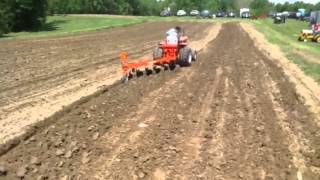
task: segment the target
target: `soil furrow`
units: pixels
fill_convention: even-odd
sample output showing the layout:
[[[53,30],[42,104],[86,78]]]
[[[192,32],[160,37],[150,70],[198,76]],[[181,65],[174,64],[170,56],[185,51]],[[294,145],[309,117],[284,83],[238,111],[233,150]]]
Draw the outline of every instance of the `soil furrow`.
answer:
[[[177,179],[199,179],[252,180],[256,179],[269,180],[315,180],[320,178],[320,142],[319,127],[316,122],[317,114],[313,114],[299,95],[298,90],[282,68],[260,50],[245,31],[236,23],[227,23],[213,30],[205,23],[194,28],[194,23],[186,23],[186,27],[190,28],[190,32],[194,33],[193,38],[199,39],[194,45],[205,49],[199,54],[199,60],[193,63],[191,67],[177,68],[173,71],[163,71],[149,76],[135,77],[125,84],[116,84],[106,87],[94,95],[80,100],[54,116],[36,125],[31,137],[22,140],[13,148],[0,156],[0,167],[6,167],[8,173],[0,178],[16,179],[16,170],[26,168],[25,179],[47,178],[52,179]],[[99,42],[94,33],[64,39],[48,41],[57,44],[61,41],[68,43],[79,43],[82,36],[86,40],[93,38],[93,42]],[[152,41],[160,32],[142,39],[138,37],[139,32],[133,32],[132,42],[141,40]],[[103,80],[104,71],[100,71],[97,76],[90,76],[90,81],[83,83],[87,86],[97,81]],[[125,34],[129,30],[140,31],[143,27],[135,26],[121,29],[113,35]],[[163,27],[173,26],[173,23],[152,27],[146,23],[147,29],[160,31]],[[43,49],[35,49],[34,53],[41,53]],[[78,50],[86,47],[82,44],[77,46]],[[197,34],[203,27],[208,29]],[[122,47],[122,43],[116,43],[117,47]],[[130,38],[122,41],[127,43]],[[47,41],[39,40],[40,44]],[[107,32],[101,32],[102,37]]]
[[[3,68],[10,69],[4,76],[4,79],[0,79],[3,84],[0,96],[2,96],[0,106],[0,124],[8,128],[0,130],[1,144],[9,140],[24,133],[26,126],[31,125],[42,120],[60,110],[65,106],[74,102],[78,99],[96,92],[102,86],[110,85],[121,78],[120,62],[115,63],[115,57],[108,57],[110,54],[122,50],[128,50],[132,58],[146,54],[150,54],[152,47],[156,46],[158,41],[162,39],[167,28],[174,27],[176,23],[164,23],[160,26],[152,23],[147,23],[127,28],[132,30],[129,35],[119,27],[115,29],[117,36],[113,37],[102,37],[108,33],[103,31],[95,34],[98,36],[85,36],[79,35],[78,39],[72,40],[62,38],[53,44],[44,40],[35,43],[22,40],[23,47],[6,59],[1,60],[4,64]],[[210,29],[210,25],[206,23],[201,23],[197,26],[193,26],[192,23],[181,23],[181,26],[187,28],[186,32],[190,34],[190,39],[201,41],[207,34]],[[11,48],[16,48],[14,41],[5,41],[3,45],[9,52]],[[130,36],[142,30],[153,32],[142,36]],[[30,48],[32,53],[26,54],[20,54],[28,51]],[[10,61],[10,57],[17,60]],[[88,41],[93,44],[86,45]],[[60,47],[57,49],[52,49],[52,47]],[[71,49],[74,53],[68,53]],[[2,52],[7,56],[9,54]],[[14,75],[20,76],[15,78]],[[198,32],[201,28],[202,32]]]

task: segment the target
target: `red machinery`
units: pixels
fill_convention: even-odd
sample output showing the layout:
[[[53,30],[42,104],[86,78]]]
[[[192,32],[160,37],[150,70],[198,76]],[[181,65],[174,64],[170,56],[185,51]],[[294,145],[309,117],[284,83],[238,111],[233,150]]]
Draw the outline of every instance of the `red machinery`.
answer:
[[[150,67],[163,66],[167,65],[171,68],[174,68],[177,64],[181,66],[190,66],[192,61],[195,61],[197,58],[197,52],[188,47],[188,38],[185,36],[181,36],[179,40],[178,44],[169,44],[165,42],[161,42],[158,47],[154,50],[153,55],[153,59],[151,60],[145,59],[147,60],[134,60],[129,62],[128,56],[128,52],[121,52],[120,57],[124,78],[125,82],[126,81],[133,76],[133,72],[137,70],[146,69],[144,70],[148,71]]]

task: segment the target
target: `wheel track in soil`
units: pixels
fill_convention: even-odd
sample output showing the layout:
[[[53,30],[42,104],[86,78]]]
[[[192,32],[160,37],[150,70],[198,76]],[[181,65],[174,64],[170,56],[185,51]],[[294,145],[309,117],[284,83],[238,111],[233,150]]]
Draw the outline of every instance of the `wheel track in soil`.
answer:
[[[281,69],[258,49],[248,35],[238,24],[229,23],[223,25],[222,30],[214,41],[208,44],[207,48],[199,56],[200,60],[188,68],[179,68],[175,71],[161,73],[156,76],[145,77],[134,79],[127,84],[116,85],[98,96],[74,107],[38,132],[32,141],[28,140],[0,157],[0,162],[5,162],[12,168],[28,164],[31,155],[37,155],[43,164],[39,167],[29,164],[30,171],[28,177],[40,175],[48,175],[54,179],[65,177],[87,179],[167,179],[267,179],[312,180],[320,178],[320,148],[319,131],[312,114],[297,95],[295,87]],[[79,151],[74,153],[71,159],[55,156],[55,151],[60,148],[69,149],[68,145],[75,141],[81,145]],[[61,137],[65,139],[59,146],[52,145],[47,148],[48,144],[59,141]],[[89,153],[90,162],[82,162],[84,153]],[[92,137],[96,131],[101,134],[94,142]],[[72,132],[65,135],[66,128]],[[39,169],[34,174],[32,169]],[[93,131],[87,129],[94,126]],[[65,163],[60,167],[59,162]]]
[[[142,174],[150,178],[161,179],[165,177],[175,179],[192,172],[184,178],[186,179],[201,178],[207,179],[219,177],[223,179],[236,179],[240,178],[251,179],[258,177],[262,179],[270,178],[281,179],[287,178],[292,179],[296,178],[301,179],[305,178],[316,177],[316,175],[310,172],[303,175],[305,166],[303,166],[306,158],[299,151],[302,146],[297,145],[297,141],[302,139],[291,135],[293,134],[284,123],[277,110],[273,110],[275,106],[274,97],[269,94],[273,92],[267,85],[271,83],[271,77],[265,77],[266,69],[260,68],[253,70],[251,66],[258,67],[265,64],[259,60],[261,55],[255,51],[242,58],[249,60],[240,62],[223,50],[210,49],[215,52],[221,52],[220,58],[222,62],[227,60],[234,59],[229,63],[223,63],[226,72],[223,77],[220,77],[219,68],[216,68],[218,72],[215,77],[212,83],[208,82],[215,85],[219,84],[219,87],[213,88],[214,87],[205,88],[208,92],[199,108],[200,128],[194,128],[199,135],[190,140],[190,134],[182,138],[178,138],[172,135],[166,145],[169,149],[164,153],[160,152],[160,155],[152,151],[152,148],[156,148],[157,144],[148,140],[140,139],[143,142],[139,145],[135,145],[124,151],[119,157],[118,162],[114,163],[114,167],[108,168],[103,167],[114,174],[104,177],[125,179],[125,177],[137,177]],[[220,89],[220,93],[225,92],[227,97],[222,98],[225,104],[217,113],[221,120],[218,127],[212,127],[216,122],[208,116],[210,113],[215,114],[210,109],[208,104],[212,103],[214,93],[216,88]],[[215,142],[210,134],[216,129],[221,130],[224,138],[222,147],[219,154],[212,154],[212,148],[221,144],[211,144]],[[187,138],[192,145],[191,152],[195,153],[188,157],[172,155],[170,151],[188,151],[188,145],[182,146],[179,144]],[[168,127],[165,125],[165,130],[171,132],[179,131],[180,128],[189,126],[180,122]],[[146,133],[143,137],[153,137],[150,139],[163,139],[158,133],[165,137],[166,133],[162,134],[152,127],[151,134]],[[136,160],[134,154],[136,150],[143,154],[149,154],[149,157]],[[217,164],[214,160],[207,162],[213,157],[218,155],[218,159],[222,159],[221,164]],[[161,163],[162,159],[170,159],[170,161],[164,161],[165,168],[161,167]],[[128,164],[135,164],[135,169],[128,170]],[[231,97],[227,96],[229,94],[226,88],[231,88],[233,93]],[[229,37],[229,41],[224,41],[232,44],[236,42],[231,40],[235,37]],[[238,52],[245,49],[239,47],[235,47],[235,51],[239,48]],[[233,34],[242,34],[242,36],[247,36],[241,31]],[[228,39],[224,33],[220,39]],[[189,87],[188,81],[183,83],[185,87]],[[248,47],[254,45],[250,42],[246,42]],[[225,77],[231,77],[230,87],[228,84],[229,80]],[[194,167],[189,169],[185,167],[193,164]],[[264,89],[268,89],[268,93],[261,93]],[[197,151],[200,151],[200,159],[198,159]],[[156,124],[162,124],[166,123],[161,121]],[[222,43],[218,38],[217,44]],[[220,78],[224,79],[218,84]],[[231,47],[228,44],[222,46]],[[197,113],[191,111],[197,117]],[[282,142],[294,142],[288,144]],[[157,168],[154,164],[159,164]],[[204,107],[209,109],[202,110]]]
[[[185,81],[191,82],[192,77],[197,73],[195,69],[186,69],[181,72],[174,78],[166,82],[163,86],[156,90],[150,93],[150,96],[147,96],[141,104],[143,105],[138,107],[138,112],[132,113],[129,117],[133,116],[134,118],[128,120],[128,123],[124,123],[119,127],[114,128],[116,132],[111,131],[106,134],[104,138],[110,137],[114,137],[112,141],[102,146],[108,147],[111,152],[113,152],[110,158],[102,158],[99,160],[102,165],[101,171],[94,170],[100,172],[95,177],[100,179],[111,178],[110,172],[114,172],[113,168],[119,159],[118,159],[122,154],[126,154],[126,150],[135,147],[136,141],[144,135],[144,130],[136,126],[140,123],[148,125],[156,123],[156,119],[152,115],[158,104],[165,99],[170,99],[174,97],[171,91],[175,89],[180,89],[184,84],[178,82]],[[218,30],[208,34],[207,41],[206,39],[205,44],[207,43],[215,37],[219,31],[219,27],[216,27]],[[195,42],[194,46],[202,49],[206,49],[204,45],[199,45],[199,42]],[[135,173],[131,171],[131,176]],[[155,171],[157,172],[161,174],[161,171]],[[108,172],[103,170],[108,169]],[[118,143],[114,149],[113,147]],[[102,162],[108,162],[105,164]],[[123,121],[127,122],[126,120]],[[145,105],[148,104],[148,106]]]

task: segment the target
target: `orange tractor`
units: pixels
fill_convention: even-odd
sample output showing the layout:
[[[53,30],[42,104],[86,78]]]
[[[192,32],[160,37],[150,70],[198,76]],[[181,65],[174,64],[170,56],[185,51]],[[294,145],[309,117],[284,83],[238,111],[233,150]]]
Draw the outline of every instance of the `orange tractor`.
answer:
[[[152,68],[156,71],[157,66],[168,67],[172,70],[177,66],[175,65],[184,66],[190,66],[192,62],[197,60],[197,52],[188,47],[188,36],[181,36],[179,39],[177,44],[171,44],[166,41],[160,42],[157,48],[153,52],[153,58],[144,60],[128,60],[128,52],[121,52],[120,57],[123,73],[123,79],[125,82],[132,78],[134,72],[142,72],[143,69],[149,75],[151,70],[152,73]]]

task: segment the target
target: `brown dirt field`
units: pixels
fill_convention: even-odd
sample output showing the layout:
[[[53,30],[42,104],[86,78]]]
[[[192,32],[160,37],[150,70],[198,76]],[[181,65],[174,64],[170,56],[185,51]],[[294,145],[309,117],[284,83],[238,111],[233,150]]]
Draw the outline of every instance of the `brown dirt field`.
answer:
[[[0,129],[0,145],[13,138],[22,134],[27,126],[40,121],[48,117],[81,98],[89,95],[95,92],[103,86],[109,85],[121,78],[120,64],[118,59],[118,55],[121,50],[126,50],[133,56],[149,54],[156,45],[163,37],[166,30],[177,25],[177,23],[145,23],[144,24],[127,27],[111,29],[97,32],[87,33],[70,37],[51,38],[28,40],[2,41],[0,45],[0,81],[1,85],[0,90],[0,127],[5,127]],[[202,42],[201,39],[205,39],[212,25],[207,23],[200,23],[195,26],[190,23],[178,23],[180,25],[186,29],[186,33],[192,41]]]
[[[295,84],[298,93],[304,100],[306,105],[309,106],[310,111],[316,114],[316,117],[313,119],[320,128],[320,87],[318,83],[313,79],[305,74],[302,69],[299,68],[298,65],[293,63],[286,58],[285,54],[281,51],[279,47],[275,45],[268,42],[265,37],[261,33],[257,31],[249,24],[245,23],[241,23],[242,28],[249,33],[249,35],[254,41],[256,46],[260,48],[258,49],[267,56],[276,64],[281,68],[282,68],[284,72],[291,82]],[[314,61],[312,57],[304,57],[310,61]]]
[[[243,30],[239,24],[229,23],[224,25],[215,40],[208,43],[206,47],[200,54],[199,60],[188,68],[178,68],[173,71],[163,71],[158,74],[134,78],[125,84],[117,83],[107,87],[103,87],[100,91],[69,106],[63,111],[37,125],[33,136],[24,140],[17,146],[0,157],[0,169],[5,167],[7,174],[0,177],[6,179],[17,179],[17,172],[24,175],[25,179],[177,179],[217,179],[236,180],[240,179],[251,180],[259,179],[272,180],[320,180],[320,132],[315,120],[316,115],[311,112],[282,68],[257,48],[247,32]]]

